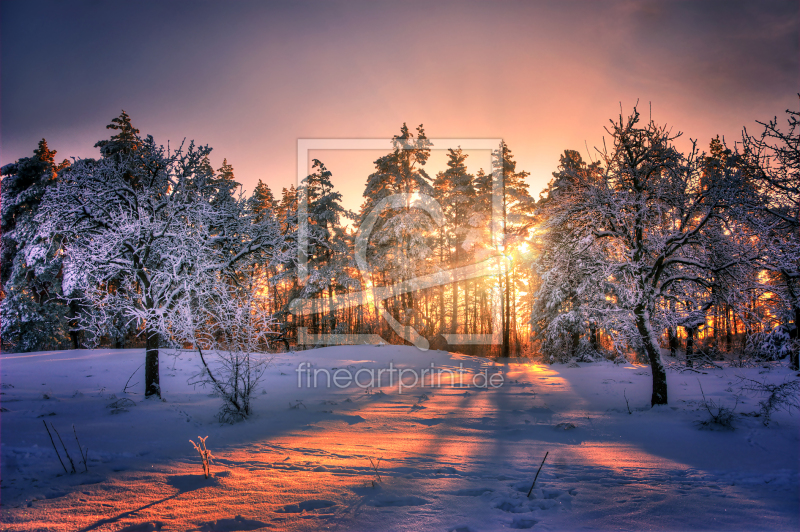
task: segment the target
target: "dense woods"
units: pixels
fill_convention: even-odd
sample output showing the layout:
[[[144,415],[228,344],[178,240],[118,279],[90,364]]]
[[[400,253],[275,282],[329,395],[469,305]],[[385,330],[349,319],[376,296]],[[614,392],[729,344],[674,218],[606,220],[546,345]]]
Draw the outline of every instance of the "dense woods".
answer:
[[[374,173],[365,177],[364,200],[358,213],[343,208],[334,177],[321,160],[313,160],[310,176],[276,194],[263,182],[245,196],[228,161],[215,171],[208,160],[211,148],[190,143],[170,151],[141,135],[124,112],[108,126],[114,135],[97,143],[100,158],[58,162],[44,139],[31,156],[2,167],[2,351],[26,351],[88,347],[146,347],[146,394],[158,396],[158,348],[195,345],[203,334],[230,348],[220,337],[244,322],[246,343],[268,348],[267,335],[281,332],[294,344],[341,334],[378,335],[390,343],[404,343],[417,333],[430,347],[493,356],[535,356],[549,362],[628,358],[652,366],[654,405],[668,402],[664,363],[704,364],[725,358],[739,363],[788,357],[797,368],[800,307],[800,170],[798,112],[764,123],[729,147],[717,137],[704,146],[694,140],[688,153],[680,152],[670,128],[642,118],[637,109],[610,122],[604,147],[586,155],[565,149],[548,187],[535,199],[505,142],[493,154],[493,167],[470,172],[466,153],[447,146],[447,169],[432,176],[425,169],[433,146],[422,126],[412,130],[404,124],[394,139],[394,149],[374,162]],[[488,276],[454,276],[446,282],[346,305],[328,305],[354,294],[368,294],[488,260],[495,265]],[[365,255],[369,273],[356,262],[359,230],[368,220],[371,225]],[[315,312],[293,312],[296,299],[320,300]],[[468,338],[494,334],[500,343],[480,346]]]

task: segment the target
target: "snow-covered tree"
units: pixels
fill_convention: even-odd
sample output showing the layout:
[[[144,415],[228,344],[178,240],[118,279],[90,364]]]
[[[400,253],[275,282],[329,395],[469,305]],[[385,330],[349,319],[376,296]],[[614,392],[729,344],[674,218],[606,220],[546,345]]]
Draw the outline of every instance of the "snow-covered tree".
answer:
[[[305,227],[307,243],[307,248],[299,250],[306,255],[309,275],[304,281],[302,297],[307,298],[323,295],[329,298],[346,288],[358,288],[356,281],[348,275],[347,268],[354,266],[351,256],[352,238],[344,231],[343,218],[354,219],[356,215],[341,206],[342,195],[335,191],[331,180],[332,174],[321,161],[314,159],[312,163],[313,172],[304,178],[298,190],[299,196],[305,200],[307,218]],[[333,309],[322,320],[332,332],[336,327],[336,315]],[[315,322],[319,316],[315,313],[312,318]],[[321,324],[311,323],[315,328]]]
[[[798,354],[800,331],[800,112],[787,110],[788,129],[782,129],[776,118],[766,123],[760,123],[764,130],[758,135],[749,135],[745,129],[743,137],[744,150],[749,162],[749,170],[761,189],[763,195],[758,207],[766,216],[757,219],[756,223],[766,245],[766,252],[761,266],[766,270],[772,272],[774,280],[773,287],[784,303],[780,309],[785,323],[794,322],[789,328],[791,338],[796,341],[791,353],[791,364],[794,369],[800,369]]]
[[[667,385],[657,332],[677,320],[668,316],[670,299],[679,294],[680,308],[674,311],[688,319],[704,308],[715,287],[727,279],[736,279],[736,269],[748,265],[754,257],[747,238],[720,240],[718,226],[734,229],[732,215],[748,193],[743,175],[734,164],[725,165],[712,179],[704,178],[703,159],[694,148],[686,157],[673,146],[674,138],[667,129],[652,122],[642,125],[636,108],[630,116],[610,125],[611,147],[600,152],[602,171],[582,171],[566,168],[558,192],[551,195],[543,207],[544,227],[572,247],[567,256],[579,264],[581,282],[567,290],[590,304],[598,298],[587,295],[592,288],[603,295],[602,307],[589,309],[613,318],[606,328],[644,355],[651,366],[653,385],[651,401],[652,405],[667,404]],[[565,267],[562,260],[552,267]]]
[[[548,360],[563,362],[572,357],[584,355],[591,356],[591,351],[597,351],[597,331],[601,316],[596,310],[606,306],[605,298],[610,288],[598,283],[592,268],[603,259],[597,256],[603,250],[595,244],[592,233],[579,219],[579,211],[574,209],[555,223],[553,217],[564,199],[559,196],[580,197],[582,184],[593,184],[602,172],[598,163],[586,164],[578,152],[565,149],[558,169],[537,205],[539,216],[545,219],[533,237],[540,251],[533,265],[540,277],[540,283],[534,298],[532,313],[532,328],[537,337],[540,349]]]
[[[3,299],[0,305],[0,337],[3,351],[27,351],[57,348],[68,343],[68,314],[70,309],[59,297],[61,293],[61,259],[58,240],[38,238],[34,220],[47,189],[55,184],[58,172],[70,165],[66,160],[59,164],[55,162],[56,151],[49,149],[46,140],[42,139],[32,157],[23,158],[2,168],[2,212],[0,250],[0,276],[2,280]]]
[[[144,139],[133,133],[130,148],[109,152],[105,143],[105,156],[98,160],[80,159],[62,173],[57,184],[48,190],[37,218],[41,234],[49,238],[56,234],[63,239],[65,258],[63,287],[65,296],[79,298],[84,304],[81,326],[96,337],[104,333],[110,321],[120,315],[140,328],[146,339],[145,394],[160,396],[159,367],[160,321],[165,320],[180,301],[191,294],[190,279],[203,276],[213,277],[222,273],[231,274],[251,260],[271,261],[283,253],[284,242],[274,218],[256,222],[244,198],[234,199],[219,184],[221,180],[209,174],[203,162],[211,148],[190,145],[169,151],[156,144],[150,135]],[[216,201],[225,196],[227,201]]]
[[[200,372],[190,378],[190,384],[210,387],[223,401],[219,414],[220,422],[233,422],[245,419],[252,413],[251,398],[270,361],[267,351],[269,334],[280,327],[271,311],[268,292],[263,290],[266,279],[248,278],[246,283],[242,283],[241,271],[233,279],[224,273],[209,274],[203,267],[192,271],[194,277],[187,285],[187,297],[180,298],[165,319],[158,320],[161,336],[167,344],[179,349],[191,348],[197,351],[202,364]]]
[[[381,201],[395,194],[406,194],[405,207],[398,209],[387,209],[380,213],[370,236],[367,258],[375,272],[379,272],[374,281],[381,284],[398,283],[432,271],[433,245],[433,232],[435,225],[429,214],[417,206],[413,194],[433,195],[433,189],[430,183],[431,179],[425,171],[424,166],[429,158],[431,145],[422,126],[418,126],[416,137],[404,123],[399,134],[393,137],[394,151],[375,161],[375,172],[369,176],[364,193],[365,200],[361,208],[360,218],[362,223]],[[414,293],[404,293],[392,301],[402,322],[408,322],[417,315]]]

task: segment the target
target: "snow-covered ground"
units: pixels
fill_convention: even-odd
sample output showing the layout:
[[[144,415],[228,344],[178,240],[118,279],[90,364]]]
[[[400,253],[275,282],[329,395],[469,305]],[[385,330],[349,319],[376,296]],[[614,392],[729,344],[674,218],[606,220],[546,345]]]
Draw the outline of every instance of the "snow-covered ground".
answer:
[[[650,379],[648,367],[605,363],[547,366],[517,362],[504,363],[443,352],[388,345],[333,347],[280,355],[273,360],[254,401],[255,413],[249,420],[230,426],[215,422],[221,399],[186,383],[200,361],[195,353],[161,357],[163,402],[121,391],[144,358],[143,350],[91,350],[2,355],[2,526],[4,530],[123,531],[357,530],[470,531],[510,529],[557,530],[797,530],[800,526],[798,502],[798,414],[778,413],[768,428],[758,418],[741,414],[758,411],[757,398],[742,396],[737,404],[733,431],[701,429],[696,422],[709,416],[700,403],[700,382],[707,398],[733,407],[738,376],[776,383],[797,377],[785,367],[709,370],[704,374],[668,372],[670,406],[649,408]],[[440,388],[388,386],[386,373],[380,389],[327,387],[321,372],[315,389],[296,371],[301,363],[313,370],[403,368],[465,368],[464,387],[452,387],[446,372]],[[42,421],[56,427],[79,472],[64,475]],[[203,478],[199,458],[189,441],[203,435],[215,457],[212,479]],[[502,387],[473,387],[474,373],[502,374]],[[72,426],[88,451],[88,473],[83,471]],[[529,499],[527,493],[546,452],[548,456]],[[141,368],[131,381],[136,392],[143,390]],[[380,461],[376,473],[369,460]]]

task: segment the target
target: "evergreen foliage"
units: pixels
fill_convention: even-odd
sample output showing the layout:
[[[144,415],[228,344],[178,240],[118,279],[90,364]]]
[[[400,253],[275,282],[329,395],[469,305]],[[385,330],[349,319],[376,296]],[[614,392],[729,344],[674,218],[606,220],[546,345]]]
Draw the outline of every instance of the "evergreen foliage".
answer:
[[[68,347],[70,338],[67,333],[70,309],[61,298],[61,270],[63,258],[58,239],[48,239],[37,236],[37,225],[34,221],[46,191],[55,184],[58,173],[70,164],[66,161],[55,163],[56,150],[49,150],[46,140],[42,139],[32,157],[23,158],[2,168],[2,220],[0,248],[0,277],[2,281],[3,298],[0,307],[0,335],[3,351],[31,351]]]

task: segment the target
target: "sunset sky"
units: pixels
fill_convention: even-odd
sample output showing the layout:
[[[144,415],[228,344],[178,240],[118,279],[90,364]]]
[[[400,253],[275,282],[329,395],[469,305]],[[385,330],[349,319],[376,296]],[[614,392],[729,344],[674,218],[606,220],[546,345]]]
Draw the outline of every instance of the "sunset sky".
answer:
[[[60,157],[97,157],[96,141],[111,136],[104,127],[125,108],[143,134],[152,134],[159,143],[177,144],[185,137],[212,146],[215,168],[225,156],[248,191],[261,178],[277,192],[295,182],[298,138],[390,138],[405,121],[411,128],[423,123],[429,137],[505,138],[521,168],[530,172],[531,192],[536,196],[549,180],[563,149],[586,151],[602,144],[603,129],[621,110],[627,114],[638,99],[642,113],[670,126],[705,146],[717,133],[733,143],[744,126],[757,131],[756,120],[767,120],[789,108],[798,109],[800,3],[793,1],[715,1],[419,2],[100,2],[1,2],[0,164],[30,155],[43,136]],[[328,164],[348,206],[356,209],[375,152],[349,158],[329,153]],[[482,165],[473,157],[472,171]]]

